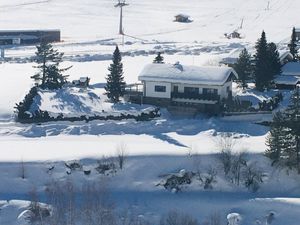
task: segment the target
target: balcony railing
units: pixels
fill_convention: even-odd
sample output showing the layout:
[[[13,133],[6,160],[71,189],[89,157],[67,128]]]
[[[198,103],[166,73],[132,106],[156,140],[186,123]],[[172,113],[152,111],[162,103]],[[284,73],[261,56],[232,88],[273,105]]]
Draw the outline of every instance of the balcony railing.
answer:
[[[198,100],[202,100],[219,101],[220,99],[220,95],[212,94],[204,94],[192,93],[188,93],[172,92],[171,95],[172,99],[174,98],[181,99],[185,99]]]

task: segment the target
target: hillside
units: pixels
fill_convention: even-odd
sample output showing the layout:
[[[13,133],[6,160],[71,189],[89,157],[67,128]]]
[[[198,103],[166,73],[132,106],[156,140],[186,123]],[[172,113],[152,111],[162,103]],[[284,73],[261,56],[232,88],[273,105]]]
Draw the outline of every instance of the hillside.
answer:
[[[124,26],[126,34],[147,40],[172,41],[182,42],[203,41],[225,41],[222,34],[231,32],[239,27],[243,18],[244,24],[241,32],[246,38],[242,41],[251,42],[255,41],[264,28],[272,40],[278,42],[284,40],[290,36],[290,31],[293,26],[300,26],[298,14],[300,7],[297,1],[291,0],[271,0],[269,10],[267,10],[268,0],[255,0],[251,1],[237,0],[224,1],[220,0],[204,0],[200,1],[196,0],[190,0],[184,1],[178,0],[166,1],[154,0],[150,1],[142,0],[128,0],[129,6],[124,9]],[[3,0],[0,4],[1,13],[0,18],[0,25],[1,29],[36,29],[57,28],[62,30],[63,38],[66,42],[77,41],[84,41],[99,40],[115,38],[118,31],[118,21],[119,10],[113,7],[116,1],[108,0],[89,0],[88,2],[79,0],[69,0],[65,1],[57,0],[40,1],[30,0],[19,0],[15,1]],[[187,24],[173,23],[174,16],[179,13],[183,13],[191,16],[194,22]],[[12,12],[19,16],[11,16]],[[34,11],[34,16],[31,15],[32,11]]]

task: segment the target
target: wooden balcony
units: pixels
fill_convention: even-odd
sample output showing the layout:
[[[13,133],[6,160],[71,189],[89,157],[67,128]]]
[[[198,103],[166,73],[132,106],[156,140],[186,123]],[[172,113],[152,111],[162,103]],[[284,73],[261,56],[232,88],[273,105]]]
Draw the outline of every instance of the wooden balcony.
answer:
[[[220,99],[220,95],[212,94],[204,94],[192,93],[188,93],[172,92],[171,94],[171,98],[174,99],[187,99],[192,100],[215,101],[219,101]]]

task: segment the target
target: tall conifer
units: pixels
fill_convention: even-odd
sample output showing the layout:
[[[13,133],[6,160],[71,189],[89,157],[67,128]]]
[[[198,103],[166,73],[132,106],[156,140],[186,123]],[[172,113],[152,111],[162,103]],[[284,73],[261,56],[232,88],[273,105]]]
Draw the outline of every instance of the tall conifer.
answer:
[[[106,93],[108,97],[111,101],[115,103],[119,102],[121,96],[123,96],[125,91],[125,84],[123,74],[123,67],[121,54],[118,47],[117,45],[113,54],[112,65],[111,63],[108,69],[110,73],[106,76],[107,83],[105,87]]]

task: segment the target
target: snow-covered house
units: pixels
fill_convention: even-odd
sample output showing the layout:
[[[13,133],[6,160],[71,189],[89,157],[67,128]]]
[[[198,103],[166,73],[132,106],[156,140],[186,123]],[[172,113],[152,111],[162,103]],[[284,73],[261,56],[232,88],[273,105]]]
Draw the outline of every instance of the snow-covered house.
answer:
[[[297,86],[296,85],[300,83],[300,63],[298,62],[289,62],[282,67],[282,73],[275,78],[274,81],[275,84],[277,88],[282,89],[293,89]]]
[[[222,101],[232,97],[232,80],[238,77],[237,73],[230,67],[210,67],[188,66],[184,66],[179,63],[173,64],[150,64],[146,66],[138,77],[143,85],[143,102],[146,103],[155,105],[168,107],[169,106],[190,106],[198,109],[198,111],[205,112],[214,112],[219,111]]]

